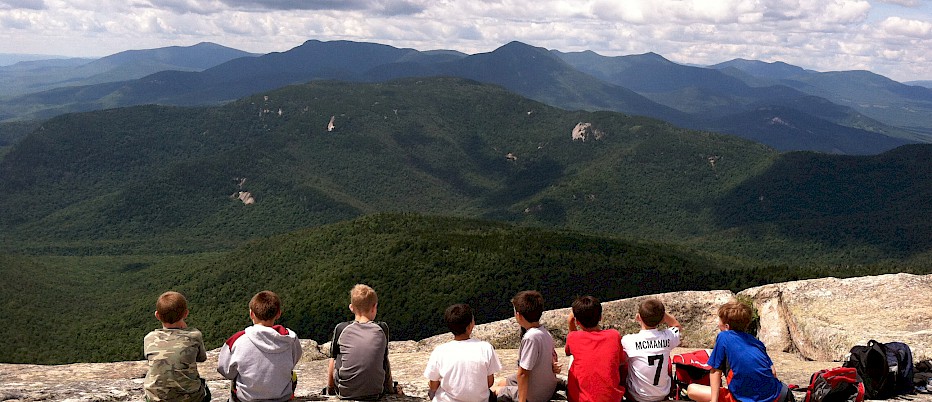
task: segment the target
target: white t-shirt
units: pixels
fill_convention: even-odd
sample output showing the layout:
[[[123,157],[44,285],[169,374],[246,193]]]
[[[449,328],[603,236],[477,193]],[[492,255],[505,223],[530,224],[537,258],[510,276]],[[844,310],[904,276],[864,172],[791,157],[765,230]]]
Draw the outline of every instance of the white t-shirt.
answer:
[[[488,342],[472,339],[460,341],[452,341],[439,346],[432,352],[425,370],[424,375],[430,381],[440,381],[440,385],[432,401],[437,402],[468,401],[483,402],[488,401],[489,394],[488,377],[500,371],[501,367],[500,361],[492,346]]]
[[[638,333],[623,336],[621,341],[623,348],[627,355],[628,373],[627,380],[628,390],[638,402],[654,402],[666,399],[669,394],[671,382],[670,369],[671,364],[670,353],[680,342],[680,334],[678,328],[672,327],[662,330],[642,330]]]

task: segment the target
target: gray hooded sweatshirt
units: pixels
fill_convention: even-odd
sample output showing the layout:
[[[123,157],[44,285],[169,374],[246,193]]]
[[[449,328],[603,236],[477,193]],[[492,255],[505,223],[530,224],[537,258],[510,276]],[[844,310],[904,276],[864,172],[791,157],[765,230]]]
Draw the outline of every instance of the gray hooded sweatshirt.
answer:
[[[230,337],[221,348],[218,360],[218,372],[226,378],[234,381],[236,397],[243,402],[254,401],[288,401],[293,394],[292,371],[302,355],[302,349],[297,335],[292,331],[280,325],[269,327],[256,324]]]

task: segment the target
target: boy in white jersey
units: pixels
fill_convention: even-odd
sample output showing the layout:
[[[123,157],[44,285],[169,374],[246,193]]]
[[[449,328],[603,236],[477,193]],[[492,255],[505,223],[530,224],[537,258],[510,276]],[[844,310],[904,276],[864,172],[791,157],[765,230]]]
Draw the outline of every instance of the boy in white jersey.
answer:
[[[628,357],[627,398],[638,402],[654,402],[666,399],[670,392],[671,379],[670,374],[670,352],[680,344],[680,324],[673,316],[666,312],[665,307],[661,301],[652,298],[641,301],[636,318],[641,327],[641,331],[635,334],[624,335],[621,341],[624,350]],[[656,329],[660,323],[666,324],[668,328],[661,330]]]

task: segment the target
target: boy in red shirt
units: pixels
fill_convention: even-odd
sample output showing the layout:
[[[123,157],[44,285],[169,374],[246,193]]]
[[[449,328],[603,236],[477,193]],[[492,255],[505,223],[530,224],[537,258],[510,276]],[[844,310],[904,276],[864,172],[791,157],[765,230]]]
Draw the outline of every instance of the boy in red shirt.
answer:
[[[572,311],[568,318],[569,332],[566,339],[565,353],[574,357],[569,370],[567,386],[567,394],[569,402],[619,402],[625,394],[623,370],[626,358],[621,346],[621,335],[614,329],[602,330],[598,325],[602,316],[602,307],[597,298],[590,296],[581,296],[572,303]],[[577,324],[583,328],[578,330]]]

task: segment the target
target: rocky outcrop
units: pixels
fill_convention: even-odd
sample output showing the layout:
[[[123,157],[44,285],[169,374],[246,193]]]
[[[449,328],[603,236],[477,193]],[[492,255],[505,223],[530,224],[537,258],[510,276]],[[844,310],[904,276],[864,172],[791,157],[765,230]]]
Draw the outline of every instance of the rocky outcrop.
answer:
[[[828,278],[773,284],[745,290],[739,293],[754,300],[761,318],[761,329],[758,336],[771,350],[793,352],[811,360],[841,360],[854,344],[865,344],[870,338],[881,342],[900,341],[909,344],[916,360],[932,358],[932,297],[932,275],[891,274],[887,275],[842,279]]]
[[[605,136],[604,132],[596,128],[590,123],[579,122],[572,131],[571,136],[573,141],[582,141],[584,142],[588,140],[602,140]]]
[[[778,374],[784,381],[806,385],[812,372],[840,365],[837,360],[852,346],[874,339],[882,342],[903,341],[912,347],[916,360],[930,358],[932,343],[932,299],[925,297],[932,289],[932,275],[921,276],[897,274],[847,279],[828,278],[768,285],[742,291],[738,295],[750,298],[758,309],[761,319],[760,337],[767,345]],[[55,366],[0,364],[0,401],[142,401],[142,380],[146,372],[146,362],[92,363]],[[637,332],[634,316],[637,304],[646,297],[658,297],[684,326],[684,350],[711,347],[717,330],[716,313],[719,306],[736,296],[729,291],[678,292],[603,302],[603,324],[625,333]],[[391,342],[390,359],[395,378],[403,387],[407,396],[386,398],[390,401],[422,401],[426,396],[426,381],[421,377],[430,352],[435,346],[451,339],[449,333],[417,341]],[[329,344],[318,345],[314,340],[303,340],[304,355],[295,370],[299,379],[297,401],[326,400],[319,392],[326,384],[326,369]],[[519,330],[514,318],[476,326],[473,336],[494,344],[504,367],[499,378],[515,371]],[[215,371],[218,351],[208,352],[208,361],[198,365],[213,394],[213,401],[225,401],[230,384]],[[545,312],[542,321],[560,344],[565,340],[567,308]],[[570,363],[559,347],[564,375]],[[932,402],[930,394],[911,398],[920,402]]]

